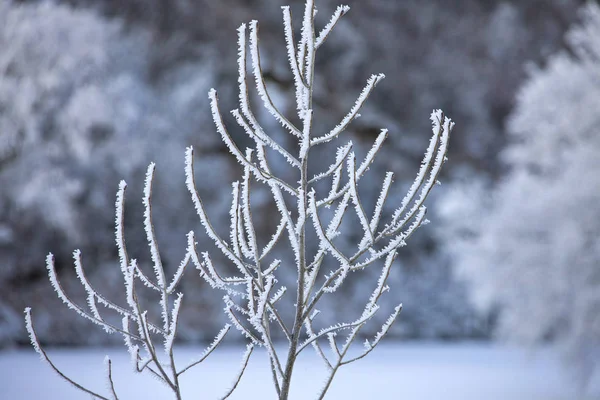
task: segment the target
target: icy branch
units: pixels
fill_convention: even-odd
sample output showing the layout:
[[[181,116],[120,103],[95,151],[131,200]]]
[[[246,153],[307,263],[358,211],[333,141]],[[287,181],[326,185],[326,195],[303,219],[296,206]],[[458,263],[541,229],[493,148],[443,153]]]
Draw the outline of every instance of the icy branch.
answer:
[[[124,231],[123,223],[124,219],[124,196],[127,186],[126,182],[122,180],[119,185],[119,189],[117,193],[117,198],[115,204],[116,213],[115,220],[115,235],[116,241],[120,262],[121,271],[124,276],[126,275],[128,268],[129,261],[126,249],[123,230]]]
[[[321,359],[329,370],[333,369],[332,368],[331,364],[324,353],[318,340],[314,340],[311,344],[317,354]],[[305,328],[309,337],[315,337],[317,336],[313,329],[312,324],[312,319],[308,317],[305,321]]]
[[[286,150],[274,141],[264,133],[257,122],[254,129],[246,122],[238,109],[230,111],[238,124],[243,128],[247,135],[261,145],[270,147],[281,154],[289,164],[297,168],[300,168],[300,162]]]
[[[332,189],[333,193],[338,189],[335,186],[339,185],[339,181],[341,177],[341,168],[344,161],[349,154],[352,149],[352,142],[348,142],[345,146],[338,148],[336,155],[336,161],[329,167],[327,171],[314,176],[311,180],[307,181],[309,185],[322,179],[330,176],[335,173],[334,180],[337,184],[334,183],[334,189]]]
[[[387,129],[382,129],[375,141],[372,147],[365,157],[365,158],[358,168],[356,174],[356,181],[358,182],[369,168],[375,157],[381,148],[383,143],[387,137],[388,133]],[[334,190],[339,186],[339,178],[334,175],[334,181],[335,185],[332,185],[332,189],[326,198],[317,202],[318,207],[324,205],[328,205],[339,198],[347,194],[350,188],[350,183],[346,184],[342,189],[336,192]],[[337,184],[335,181],[336,177],[338,180]]]
[[[393,312],[383,325],[381,329],[376,335],[372,342],[369,342],[367,339],[365,342],[365,351],[361,355],[351,359],[341,362],[340,365],[345,365],[356,361],[364,357],[370,353],[380,342],[387,333],[399,315],[402,310],[402,304],[401,304],[395,308]]]
[[[252,64],[252,68],[257,90],[262,101],[265,107],[274,118],[285,128],[291,133],[297,137],[301,137],[301,133],[275,106],[271,98],[268,94],[262,71],[260,57],[258,41],[258,22],[254,20],[250,24],[250,45]]]
[[[110,399],[88,389],[77,383],[68,377],[59,370],[50,359],[47,354],[41,346],[36,335],[32,320],[31,313],[31,308],[27,307],[25,310],[25,315],[26,329],[29,335],[32,345],[36,352],[40,355],[41,359],[47,363],[61,378],[68,382],[73,386],[78,389],[96,398],[104,400],[110,400]]]
[[[300,65],[304,60],[298,60],[295,49],[295,43],[292,25],[292,18],[290,8],[289,6],[282,7],[283,13],[284,27],[286,46],[289,64],[293,74],[296,94],[297,111],[300,111],[304,109],[306,96],[309,89],[303,77],[300,69]]]
[[[224,400],[228,398],[231,395],[238,385],[247,366],[248,362],[253,350],[253,344],[248,344],[246,351],[243,356],[241,368],[236,377],[231,388],[227,392],[221,399]]]
[[[185,257],[179,265],[177,270],[172,279],[172,280],[167,289],[168,294],[172,294],[176,287],[177,287],[190,260],[190,254],[186,253]]]
[[[286,227],[286,219],[282,218],[276,230],[268,244],[264,247],[262,252],[260,256],[260,260],[264,259],[264,257],[270,253],[275,245],[279,240],[281,237]]]
[[[342,330],[349,329],[357,326],[362,325],[367,321],[372,318],[374,314],[378,311],[379,306],[373,306],[368,312],[363,314],[360,318],[353,322],[349,323],[339,324],[333,325],[320,331],[318,334],[310,337],[298,347],[297,353],[299,354],[303,349],[314,341],[327,336],[328,334]]]
[[[310,145],[314,146],[331,141],[347,128],[350,123],[359,115],[359,112],[377,84],[386,76],[383,73],[378,75],[372,75],[367,82],[367,84],[360,94],[350,111],[335,128],[325,135],[317,138],[312,139]]]
[[[215,243],[225,256],[231,260],[241,271],[248,271],[242,260],[234,253],[232,251],[214,229],[208,217],[195,185],[194,171],[193,166],[193,150],[191,147],[187,149],[186,156],[186,183],[188,190],[192,196],[193,201],[198,215],[203,226],[208,235]]]
[[[282,187],[281,188],[293,194],[296,194],[295,189],[291,187],[286,183],[260,169],[255,165],[246,159],[246,158],[234,142],[227,130],[223,121],[221,113],[219,109],[217,95],[215,90],[211,89],[209,93],[209,97],[213,119],[215,125],[225,144],[230,152],[242,166],[249,167],[255,176],[260,180],[267,183],[272,180]]]
[[[393,234],[403,227],[414,215],[422,205],[435,184],[446,158],[449,136],[453,128],[454,124],[450,119],[444,117],[441,110],[437,110],[432,113],[431,118],[433,125],[434,134],[431,140],[424,159],[416,179],[403,200],[400,207],[394,212],[391,224],[387,226],[384,231],[386,235]],[[403,219],[399,223],[398,220],[406,208],[408,204],[414,197],[418,189],[422,184],[423,186],[419,195],[412,208],[408,211]],[[439,145],[435,159],[429,173],[429,179],[423,184],[425,175],[431,164],[434,151],[437,145]]]
[[[319,34],[316,40],[315,45],[317,49],[322,45],[327,38],[330,33],[341,18],[343,16],[350,10],[350,6],[343,5],[342,6],[338,6],[336,10],[332,16],[329,22],[323,29]]]
[[[205,349],[199,359],[193,362],[177,373],[177,375],[181,375],[191,368],[199,364],[205,360],[220,344],[223,340],[230,329],[232,325],[226,324],[220,332],[216,336],[212,343]]]
[[[313,191],[309,195],[309,206],[315,230],[320,240],[320,246],[328,251],[343,265],[348,265],[349,261],[345,255],[338,249],[336,247],[328,237],[321,223],[319,218]]]
[[[350,196],[355,208],[358,217],[361,224],[366,237],[368,238],[368,243],[374,243],[374,238],[373,233],[369,222],[365,212],[360,201],[358,191],[355,166],[355,157],[353,152],[348,159],[348,172],[350,188]]]
[[[384,180],[381,191],[376,203],[375,209],[369,225],[370,232],[373,233],[377,231],[377,230],[385,202],[387,199],[391,185],[393,182],[394,173],[388,172]],[[369,237],[366,233],[362,239],[358,247],[361,249],[365,248],[369,242],[375,242],[372,233]]]
[[[158,284],[159,287],[164,287],[166,284],[163,267],[156,240],[152,218],[152,208],[151,204],[152,188],[155,166],[152,162],[147,169],[146,179],[144,189],[144,198],[143,202],[144,206],[144,226],[151,255],[154,265],[154,269]]]

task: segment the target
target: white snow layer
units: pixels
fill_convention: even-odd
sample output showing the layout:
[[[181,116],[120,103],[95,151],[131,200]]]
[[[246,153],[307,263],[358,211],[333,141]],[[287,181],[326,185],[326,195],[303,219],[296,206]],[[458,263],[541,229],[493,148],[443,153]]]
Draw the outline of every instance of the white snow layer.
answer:
[[[343,367],[334,380],[327,398],[332,399],[473,400],[586,400],[571,389],[569,379],[553,354],[544,350],[529,352],[516,348],[476,343],[449,344],[419,343],[398,344],[384,343],[360,362]],[[105,393],[104,357],[107,353],[111,357],[116,390],[120,399],[169,399],[171,395],[166,388],[149,375],[133,373],[127,352],[119,348],[102,349],[50,349],[49,354],[57,366],[78,382]],[[78,391],[58,377],[32,350],[25,349],[0,352],[0,383],[2,398],[18,400],[68,400],[89,399],[88,395]],[[218,349],[202,365],[182,376],[184,398],[219,398],[230,385],[238,368],[243,346],[226,346]],[[256,348],[241,383],[230,399],[275,399],[266,351]],[[295,368],[291,397],[298,400],[314,398],[325,376],[325,368],[313,352],[304,352]],[[199,347],[176,347],[176,355],[181,365],[196,358],[203,350]]]

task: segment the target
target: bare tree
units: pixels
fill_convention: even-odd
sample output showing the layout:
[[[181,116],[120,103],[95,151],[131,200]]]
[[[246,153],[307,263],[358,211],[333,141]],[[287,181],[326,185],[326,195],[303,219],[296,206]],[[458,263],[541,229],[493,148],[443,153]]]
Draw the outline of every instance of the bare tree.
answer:
[[[359,114],[368,97],[383,78],[383,74],[371,76],[354,104],[338,125],[321,135],[315,135],[312,105],[316,53],[349,7],[339,6],[328,24],[319,32],[315,31],[314,18],[316,11],[313,0],[306,0],[300,39],[295,43],[290,7],[283,7],[284,30],[290,67],[294,78],[297,119],[285,116],[273,102],[262,73],[257,21],[238,28],[239,107],[231,112],[238,124],[254,143],[254,147],[242,151],[230,136],[220,110],[216,90],[209,91],[210,106],[216,128],[227,147],[243,168],[242,178],[232,184],[229,239],[222,238],[211,223],[195,184],[193,148],[187,148],[185,160],[186,184],[203,227],[218,248],[237,270],[234,276],[228,277],[218,271],[208,253],[197,253],[194,231],[189,233],[187,252],[172,280],[166,278],[154,233],[151,214],[151,200],[154,163],[149,166],[145,188],[145,228],[153,262],[155,278],[148,277],[127,254],[123,234],[123,197],[126,183],[121,183],[117,198],[116,236],[129,309],[119,307],[95,291],[84,275],[79,252],[74,252],[76,270],[88,295],[89,312],[69,299],[59,284],[50,254],[47,263],[50,279],[60,298],[79,314],[113,332],[122,334],[138,371],[147,370],[169,386],[177,399],[181,398],[179,376],[206,358],[221,342],[231,325],[226,325],[199,361],[180,369],[174,365],[173,347],[182,295],[170,300],[187,265],[192,263],[211,287],[224,293],[225,311],[233,326],[249,341],[242,365],[232,388],[226,392],[224,399],[231,394],[239,382],[255,346],[264,347],[268,353],[274,386],[279,399],[288,399],[294,366],[299,354],[310,345],[328,369],[328,375],[318,397],[323,398],[339,368],[364,357],[378,345],[402,310],[402,305],[398,305],[373,339],[365,341],[364,350],[356,354],[348,352],[361,330],[379,309],[377,302],[389,288],[386,283],[398,250],[419,227],[427,222],[424,202],[434,185],[445,161],[449,136],[454,124],[439,110],[432,112],[433,134],[415,181],[387,223],[382,223],[381,218],[393,181],[393,172],[386,173],[374,211],[367,212],[360,199],[358,186],[387,137],[387,130],[383,128],[365,158],[358,164],[351,141],[337,148],[335,159],[325,171],[309,177],[309,156],[314,149],[336,140]],[[334,292],[354,273],[370,267],[383,260],[380,277],[362,311],[354,320],[342,322],[317,330],[314,326],[320,299]],[[267,186],[280,217],[275,233],[264,244],[257,236],[251,206],[251,183]],[[266,109],[297,142],[293,152],[268,136],[250,106],[247,70],[247,47],[258,96]],[[353,208],[363,230],[362,237],[353,254],[345,254],[336,244],[342,219]],[[295,300],[293,316],[282,315],[278,302],[288,291],[277,281],[278,271],[293,263],[297,272],[297,284],[293,289]],[[152,323],[140,303],[136,288],[137,281],[160,294],[161,323]],[[58,371],[38,344],[28,308],[26,314],[27,325],[34,347],[59,374],[80,389],[102,399],[106,398],[80,386]],[[281,156],[293,170],[294,180],[287,179],[270,167],[269,158]],[[98,302],[123,316],[122,327],[113,326],[99,314]],[[285,238],[293,255],[293,262],[286,262],[272,257],[275,247]],[[280,330],[289,344],[285,354],[274,347],[273,330]],[[154,342],[156,336],[163,339],[167,362],[160,360]],[[108,360],[108,377],[113,398],[117,399]],[[313,249],[306,243],[309,234],[318,240],[318,247]],[[323,221],[331,207],[335,210],[328,222]],[[346,334],[346,338],[340,342],[337,335]],[[130,329],[130,323],[137,325],[135,330]]]

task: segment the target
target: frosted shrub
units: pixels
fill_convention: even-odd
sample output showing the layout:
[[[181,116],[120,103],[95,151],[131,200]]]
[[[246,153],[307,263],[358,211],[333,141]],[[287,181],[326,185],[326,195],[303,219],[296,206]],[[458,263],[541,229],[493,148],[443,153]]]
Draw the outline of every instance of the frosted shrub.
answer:
[[[241,179],[232,183],[229,237],[223,238],[212,224],[196,187],[193,148],[188,148],[185,157],[186,184],[204,230],[235,269],[235,275],[227,277],[207,252],[198,253],[194,231],[187,235],[187,251],[174,275],[166,277],[154,231],[151,208],[152,186],[155,167],[152,163],[147,170],[143,202],[145,207],[144,226],[151,254],[154,276],[149,276],[126,251],[123,228],[125,182],[120,183],[116,204],[116,239],[128,306],[121,307],[97,292],[86,278],[79,250],[74,253],[76,272],[87,294],[87,309],[74,303],[63,290],[56,275],[52,253],[46,258],[50,280],[62,301],[83,317],[101,326],[108,332],[122,334],[137,371],[151,373],[171,389],[175,398],[182,399],[179,376],[206,359],[233,328],[249,341],[235,382],[222,398],[227,398],[237,387],[255,347],[263,347],[268,354],[274,387],[279,399],[288,399],[296,359],[303,350],[312,346],[329,372],[318,397],[323,398],[339,368],[364,357],[378,345],[400,313],[402,306],[397,306],[374,338],[365,341],[362,352],[348,352],[361,330],[379,309],[378,300],[389,288],[386,283],[398,250],[419,227],[427,222],[424,201],[435,184],[443,164],[453,123],[440,110],[432,112],[433,134],[415,181],[387,222],[380,220],[393,182],[393,173],[386,173],[374,210],[365,210],[360,199],[358,183],[365,175],[387,136],[383,128],[363,160],[357,160],[351,141],[338,147],[331,164],[325,171],[309,176],[309,157],[313,148],[330,145],[357,118],[363,105],[384,75],[372,75],[354,104],[338,125],[324,133],[313,132],[312,99],[316,53],[342,16],[350,9],[346,6],[338,7],[328,24],[319,32],[315,32],[313,0],[307,0],[299,42],[295,44],[290,8],[282,7],[288,59],[294,79],[297,117],[289,118],[280,112],[270,96],[262,73],[256,20],[238,29],[239,107],[231,112],[235,120],[254,143],[254,147],[241,150],[229,134],[220,110],[216,90],[209,91],[210,108],[217,130],[229,150],[243,168]],[[176,289],[188,265],[193,265],[207,283],[224,297],[225,313],[230,320],[198,360],[186,366],[175,366],[173,348],[183,296]],[[357,310],[355,319],[320,329],[313,327],[319,312],[319,300],[332,294],[357,272],[382,264],[380,277],[362,310]],[[295,150],[288,150],[268,136],[249,105],[247,66],[249,60],[259,99],[268,111],[297,142]],[[280,220],[271,238],[257,238],[254,222],[262,216],[251,213],[251,185],[264,185],[270,192]],[[335,243],[343,217],[350,212],[355,213],[364,231],[352,254],[343,253]],[[108,397],[92,392],[69,379],[56,368],[39,344],[33,327],[30,308],[25,310],[27,326],[34,347],[56,372],[78,388],[100,399],[117,398],[109,359],[107,369],[110,392]],[[160,319],[152,317],[141,304],[137,292],[142,288],[156,292],[162,314]],[[270,157],[282,157],[296,176],[286,180],[270,167]],[[280,269],[294,268],[297,272],[297,284],[289,290],[277,280]],[[295,265],[273,257],[275,247],[288,244]],[[294,315],[282,314],[278,301],[284,296],[295,296]],[[289,344],[284,354],[273,345],[274,330],[280,330]],[[120,315],[123,324],[115,325],[103,317],[99,305]],[[313,252],[306,242],[313,238],[319,243]],[[158,339],[162,342],[164,352],[158,350]]]

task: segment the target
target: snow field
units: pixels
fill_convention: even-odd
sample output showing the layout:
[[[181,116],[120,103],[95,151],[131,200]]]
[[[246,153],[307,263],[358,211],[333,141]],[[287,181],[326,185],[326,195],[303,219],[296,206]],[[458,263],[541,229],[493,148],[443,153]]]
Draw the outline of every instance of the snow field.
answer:
[[[364,359],[341,369],[334,380],[327,399],[471,400],[588,400],[577,396],[556,357],[548,351],[529,352],[522,349],[479,343],[446,344],[432,343],[384,343]],[[113,373],[116,388],[121,400],[135,399],[160,400],[171,398],[169,391],[148,375],[133,374],[128,354],[121,348],[94,348],[90,349],[50,349],[49,354],[55,364],[76,381],[105,394],[107,389],[103,359],[107,353],[113,361]],[[90,398],[60,379],[31,349],[19,349],[0,353],[0,376],[1,398],[13,400],[77,400]],[[183,375],[184,398],[216,399],[222,395],[232,382],[243,353],[243,347],[234,345],[217,349],[204,363]],[[257,349],[250,360],[248,370],[231,399],[275,399],[266,353],[263,349]],[[295,370],[291,399],[313,399],[325,377],[323,364],[314,353],[307,351],[300,359]],[[200,354],[202,347],[176,347],[177,361],[182,364]]]

